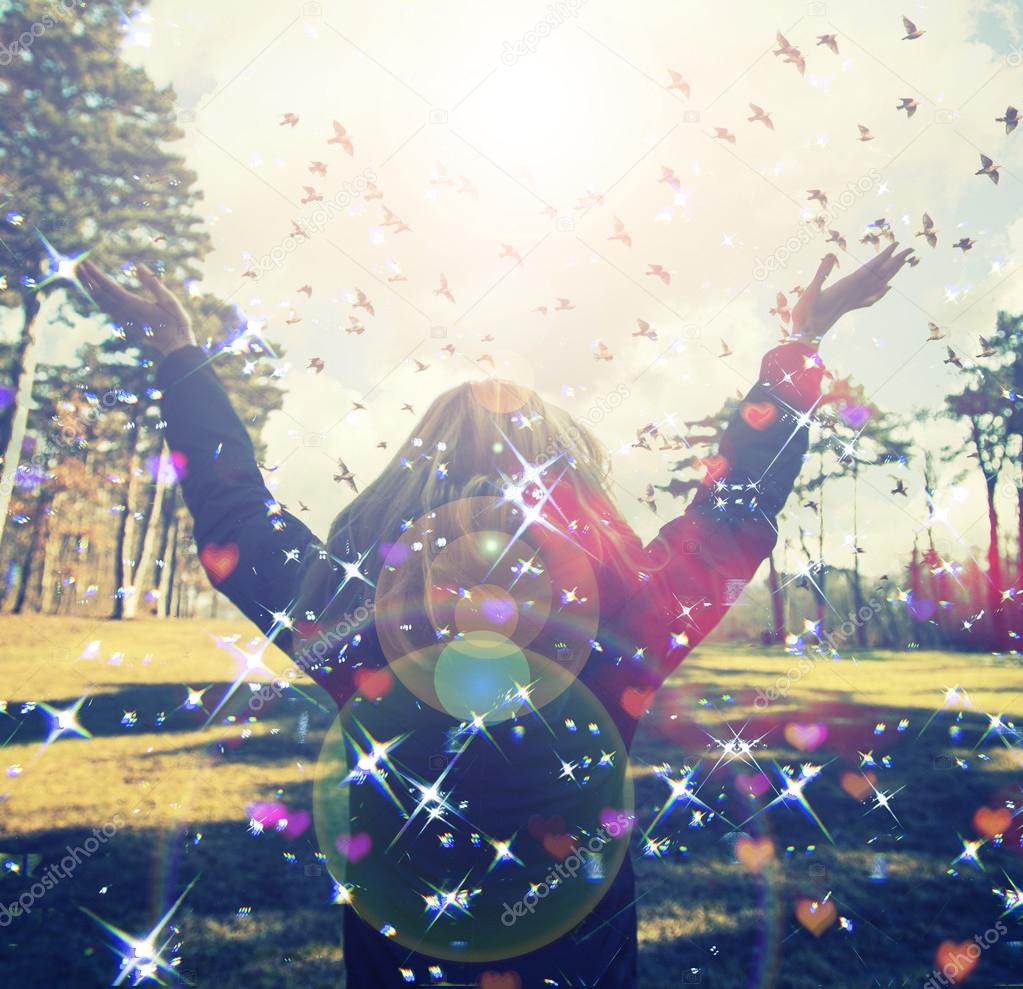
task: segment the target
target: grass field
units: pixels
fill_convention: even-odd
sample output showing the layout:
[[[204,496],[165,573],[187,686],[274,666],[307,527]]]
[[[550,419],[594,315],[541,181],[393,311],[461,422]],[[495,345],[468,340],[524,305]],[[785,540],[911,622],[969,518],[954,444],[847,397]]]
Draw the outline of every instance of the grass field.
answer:
[[[692,808],[677,806],[653,832],[657,848],[633,844],[639,879],[641,986],[652,989],[690,983],[729,989],[761,985],[800,989],[815,987],[925,986],[943,942],[960,945],[991,932],[971,972],[963,960],[958,981],[976,987],[1023,985],[1023,905],[1013,909],[1012,886],[1022,887],[1023,741],[1009,723],[1023,724],[1023,668],[1018,659],[933,653],[874,654],[819,663],[783,681],[797,660],[777,652],[711,646],[698,650],[662,690],[635,743],[633,764],[641,825],[649,825],[668,792],[664,771],[677,781],[686,766],[695,767],[700,798],[713,810],[694,828]],[[0,878],[0,906],[16,901],[48,868],[102,827],[90,853],[31,903],[31,911],[0,928],[0,984],[12,987],[109,986],[119,966],[111,935],[85,911],[134,936],[149,930],[196,876],[168,931],[181,978],[198,986],[313,989],[343,985],[338,908],[330,905],[332,882],[315,857],[315,833],[250,835],[248,805],[279,798],[293,811],[312,809],[312,769],[333,708],[326,696],[298,680],[308,697],[290,691],[248,723],[245,692],[204,731],[205,712],[184,706],[188,687],[205,690],[204,706],[211,711],[239,668],[212,636],[251,632],[241,622],[133,622],[0,617],[0,740],[0,852],[23,867]],[[790,802],[763,811],[744,827],[750,837],[736,846],[732,826],[768,803],[775,793],[747,758],[718,763],[732,733],[761,741],[751,753],[776,789],[783,786],[777,767],[822,766],[804,792],[822,827]],[[86,696],[76,718],[91,739],[66,731],[46,746],[52,721],[38,702],[63,710]],[[985,838],[974,861],[958,861],[965,840]],[[779,699],[757,707],[755,690],[774,687]],[[956,687],[959,699],[947,704],[945,690]],[[279,672],[285,659],[267,656]]]

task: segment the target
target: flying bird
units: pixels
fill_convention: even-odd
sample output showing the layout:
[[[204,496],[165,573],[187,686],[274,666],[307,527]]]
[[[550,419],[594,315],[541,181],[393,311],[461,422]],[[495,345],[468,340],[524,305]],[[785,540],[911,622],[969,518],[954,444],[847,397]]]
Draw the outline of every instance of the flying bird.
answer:
[[[656,332],[647,321],[637,318],[636,322],[639,329],[631,335],[634,337],[646,337],[652,341],[656,342],[658,338]]]
[[[350,315],[348,318],[350,324],[345,331],[348,334],[362,335],[365,331],[365,327],[360,322],[358,318]]]
[[[598,342],[597,348],[594,354],[594,358],[599,361],[599,360],[610,361],[614,359],[614,356],[606,344],[602,342]]]
[[[907,114],[907,118],[911,118],[915,113],[918,108],[919,104],[916,99],[909,97],[902,97],[896,107],[897,110],[905,110]]]
[[[747,118],[748,122],[762,122],[769,130],[774,130],[774,126],[769,113],[759,106],[750,102],[748,107],[753,111],[753,115]]]
[[[847,239],[837,231],[832,229],[828,231],[829,236],[826,239],[825,243],[836,243],[840,249],[845,250],[847,249]]]
[[[553,311],[567,311],[576,308],[569,298],[559,298],[556,300],[558,304]]]
[[[681,92],[685,98],[690,98],[690,85],[682,75],[674,70],[668,69],[668,73],[672,81],[667,87],[668,91],[677,90]]]
[[[929,336],[926,342],[938,341],[945,338],[945,335],[939,326],[933,322],[928,322]]]
[[[994,341],[980,336],[981,352],[975,356],[978,358],[985,358],[997,355],[997,350],[994,345]]]
[[[810,189],[808,192],[808,200],[813,201],[817,201],[823,209],[827,209],[828,203],[828,197],[821,189]]]
[[[345,128],[337,120],[333,120],[333,126],[334,136],[327,140],[327,144],[339,144],[350,156],[354,156],[354,146],[352,141]]]
[[[364,308],[371,316],[375,316],[375,310],[372,303],[361,289],[356,288],[356,301],[352,304],[354,308]]]
[[[857,125],[860,135],[858,141],[865,142],[873,140],[874,138],[869,128],[861,124]]]
[[[308,284],[304,284],[295,291],[301,294],[306,294],[310,299],[313,291],[312,286]]]
[[[657,510],[656,501],[655,490],[652,484],[648,484],[644,496],[638,498],[637,500],[646,505],[656,514]]]
[[[1019,113],[1016,107],[1010,105],[1007,108],[1004,116],[996,118],[996,122],[1000,122],[1005,124],[1005,133],[1008,134],[1012,133],[1019,123]]]
[[[325,177],[327,174],[327,164],[321,161],[316,160],[309,163],[308,169],[310,173]]]
[[[892,476],[892,478],[895,482],[895,487],[889,492],[893,495],[900,495],[908,498],[908,492],[905,486],[905,483],[903,479]]]
[[[310,239],[310,235],[300,224],[295,221],[292,221],[292,236],[300,236],[306,239]]]
[[[907,33],[901,40],[915,40],[921,37],[925,32],[924,30],[920,30],[913,22],[903,15],[902,19],[904,27]]]
[[[408,403],[403,403],[402,408],[401,406],[401,411],[407,411],[412,414],[414,414],[414,409],[412,405]]]
[[[975,241],[968,237],[961,237],[952,247],[961,249],[965,253],[971,249],[975,245]]]
[[[363,194],[363,199],[368,201],[383,198],[383,193],[373,182],[366,182],[366,189]]]
[[[982,167],[974,175],[987,175],[994,184],[998,184],[1000,175],[998,171],[1001,166],[994,163],[992,159],[983,154],[980,155]]]
[[[661,264],[649,264],[647,272],[645,274],[657,277],[666,285],[670,285],[671,279],[671,274]]]
[[[499,255],[499,259],[508,258],[513,260],[517,263],[522,263],[522,258],[518,251],[511,245],[507,244],[501,244],[501,251]]]
[[[777,315],[784,323],[788,324],[791,319],[791,312],[788,306],[785,294],[779,291],[776,296],[775,306],[770,309],[769,313],[772,315]]]
[[[423,372],[428,369],[430,365],[424,363],[417,359],[413,359],[416,366],[416,373]]]
[[[279,126],[283,126],[288,125],[293,128],[296,126],[300,119],[298,115],[292,112],[285,112],[282,116]]]
[[[309,204],[307,203],[322,201],[325,197],[313,187],[304,185],[303,189],[305,193],[305,197],[300,200],[301,204]]]
[[[358,493],[358,488],[355,480],[355,476],[347,466],[343,460],[339,458],[338,463],[338,473],[335,474],[333,480],[338,483],[347,483],[355,493]]]
[[[722,127],[715,127],[714,139],[718,139],[723,140],[734,145],[736,144],[736,136],[726,128]]]
[[[805,60],[799,48],[792,45],[779,31],[776,35],[776,40],[779,47],[772,52],[776,56],[784,56],[785,63],[795,64],[801,75],[805,73]]]
[[[721,339],[722,351],[718,356],[720,358],[725,358],[731,356],[734,352],[728,343],[723,339]]]
[[[608,238],[608,240],[620,240],[626,247],[632,247],[632,238],[626,230],[624,224],[616,215],[613,219],[615,233]]]
[[[661,166],[661,177],[657,183],[666,183],[676,192],[680,192],[681,184],[673,169],[666,166]]]
[[[933,248],[937,246],[937,233],[932,219],[929,214],[925,212],[922,217],[923,229],[914,235],[918,237],[923,236],[929,245]]]
[[[323,360],[317,356],[310,359],[306,369],[311,369],[320,374],[324,369],[325,365]]]
[[[953,365],[961,370],[965,370],[961,360],[953,349],[949,346],[946,347],[948,357],[942,362],[945,364],[949,364]]]
[[[837,35],[833,34],[824,34],[817,37],[817,46],[825,45],[837,55],[839,52],[839,48],[837,40]]]
[[[455,300],[453,295],[449,288],[446,276],[442,273],[440,276],[440,286],[434,290],[434,296],[443,296],[454,305]]]

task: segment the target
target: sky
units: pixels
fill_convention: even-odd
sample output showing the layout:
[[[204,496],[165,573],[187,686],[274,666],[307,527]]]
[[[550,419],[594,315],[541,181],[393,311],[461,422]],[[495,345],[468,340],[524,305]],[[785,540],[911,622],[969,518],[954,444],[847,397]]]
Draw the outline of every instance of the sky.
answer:
[[[340,456],[364,485],[403,442],[416,418],[400,410],[408,402],[420,413],[441,390],[492,372],[525,383],[592,424],[612,452],[620,507],[647,539],[682,506],[663,495],[654,514],[638,500],[648,483],[667,484],[676,455],[631,448],[639,427],[700,419],[755,381],[761,357],[779,338],[773,297],[809,280],[827,249],[806,192],[822,188],[832,198],[831,225],[849,240],[839,275],[874,253],[859,241],[869,223],[884,216],[904,245],[916,244],[922,263],[901,273],[884,301],[841,321],[821,347],[828,368],[863,383],[869,401],[892,414],[931,409],[936,415],[917,436],[919,447],[961,443],[957,428],[937,417],[960,372],[943,363],[945,342],[971,361],[999,309],[1023,309],[1020,249],[1023,232],[1023,129],[1009,136],[995,119],[1023,96],[1023,11],[1018,3],[965,0],[893,6],[885,2],[616,3],[605,0],[518,4],[289,2],[270,4],[157,0],[130,27],[124,53],[178,95],[183,139],[174,146],[198,174],[204,218],[216,249],[204,261],[204,287],[228,299],[287,352],[284,411],[272,414],[264,433],[275,496],[311,506],[307,519],[320,534],[353,494],[332,480]],[[859,508],[864,570],[885,573],[927,532],[920,457],[901,470],[880,467],[863,472]],[[979,471],[964,459],[968,480],[940,491],[948,521],[936,525],[938,548],[960,560],[984,545],[987,525]],[[830,563],[851,565],[852,488],[837,482],[828,497]],[[805,74],[772,53],[778,30],[804,53]],[[782,533],[817,527],[812,511],[793,501]],[[94,332],[82,327],[47,339],[51,358]],[[1002,166],[999,185],[975,174],[982,151]],[[937,249],[915,236],[926,210],[940,233]],[[752,102],[770,112],[774,129],[747,120]],[[639,318],[651,323],[659,339],[633,338]],[[353,148],[326,143],[340,121]],[[926,344],[929,321],[941,326],[948,340]],[[904,41],[903,13],[926,33]],[[920,102],[912,119],[895,107],[903,96]],[[671,69],[683,75],[691,92],[669,89]],[[905,479],[909,498],[890,494],[895,474]],[[653,263],[671,272],[670,285],[646,273]],[[735,146],[713,139],[715,126],[735,133]],[[824,33],[836,35],[839,54],[815,42]],[[964,235],[977,242],[967,254],[951,246]],[[632,241],[612,240],[618,217]],[[291,236],[292,221],[310,230],[307,240]],[[674,170],[677,188],[660,180],[663,166]],[[386,226],[385,208],[411,229]],[[353,306],[361,289],[376,312]],[[857,124],[868,126],[875,139],[860,142]],[[302,203],[308,185],[325,201]],[[314,160],[326,163],[326,176],[308,171]],[[366,332],[345,333],[355,315]],[[453,300],[437,293],[444,274]],[[601,343],[615,359],[594,359]],[[367,199],[367,181],[383,195]]]

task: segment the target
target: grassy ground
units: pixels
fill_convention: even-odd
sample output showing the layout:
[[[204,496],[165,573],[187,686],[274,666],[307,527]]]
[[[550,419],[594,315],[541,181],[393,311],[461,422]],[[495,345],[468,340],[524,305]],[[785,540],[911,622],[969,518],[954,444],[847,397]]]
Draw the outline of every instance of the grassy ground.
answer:
[[[783,682],[795,660],[775,652],[709,647],[698,651],[661,693],[633,748],[640,821],[649,826],[668,791],[664,768],[677,780],[687,765],[710,812],[694,823],[692,809],[679,805],[655,829],[656,850],[636,843],[640,896],[641,986],[650,989],[694,983],[728,989],[760,985],[800,989],[815,987],[925,986],[940,945],[993,932],[966,984],[977,987],[1023,985],[1023,907],[1007,914],[997,891],[1023,885],[1019,817],[978,851],[980,862],[951,865],[979,827],[997,830],[999,807],[1023,805],[1022,740],[1010,732],[983,737],[992,713],[1023,723],[1023,670],[1017,660],[933,653],[877,654],[814,665]],[[280,798],[292,809],[312,809],[311,775],[330,711],[293,695],[246,722],[244,700],[231,706],[238,719],[202,730],[205,714],[182,706],[189,687],[203,689],[210,710],[238,669],[212,636],[250,632],[242,624],[144,621],[128,624],[28,617],[0,619],[0,741],[0,853],[12,858],[31,852],[33,877],[11,873],[0,879],[0,907],[13,901],[67,852],[105,826],[111,835],[36,901],[28,915],[0,928],[0,982],[13,988],[109,985],[118,968],[109,935],[83,909],[133,935],[150,928],[193,878],[200,876],[173,920],[182,976],[197,986],[306,989],[341,985],[338,910],[329,904],[332,882],[315,858],[314,833],[249,835],[247,805]],[[742,758],[719,764],[720,744],[734,733],[762,739],[751,755],[777,787],[780,767],[824,766],[804,790],[822,826],[790,804],[772,807],[749,820],[736,858],[733,829],[769,802],[757,767]],[[33,701],[64,709],[86,694],[78,719],[92,738],[62,737],[44,747],[49,721],[42,709],[24,710]],[[872,753],[875,790],[895,796],[886,810],[863,781],[861,753]],[[757,708],[755,690],[782,686],[778,699]],[[969,692],[940,713],[946,687]]]

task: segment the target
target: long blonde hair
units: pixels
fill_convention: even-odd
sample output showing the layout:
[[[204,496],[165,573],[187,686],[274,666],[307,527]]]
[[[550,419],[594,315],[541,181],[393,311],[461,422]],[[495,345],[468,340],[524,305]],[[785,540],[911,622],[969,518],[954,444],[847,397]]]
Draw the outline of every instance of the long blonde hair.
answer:
[[[546,480],[553,476],[575,514],[574,531],[587,534],[586,551],[595,565],[631,569],[629,550],[639,548],[638,540],[618,514],[610,488],[610,459],[604,446],[589,429],[564,410],[545,402],[536,392],[504,381],[460,383],[436,398],[387,466],[333,521],[326,546],[330,558],[349,561],[371,549],[396,543],[410,523],[443,506],[455,506],[457,527],[467,533],[474,529],[473,507],[489,496],[496,508],[487,512],[486,528],[515,532],[522,520],[511,505],[502,506],[502,486],[508,480],[528,479],[529,470],[547,466]],[[309,570],[303,589],[304,605],[316,613],[318,624],[336,622],[338,608],[351,607],[351,601],[333,606],[337,572],[326,559]],[[424,573],[404,567],[411,597],[427,591],[430,553],[422,553]],[[379,551],[365,558],[365,572],[374,582],[385,559]]]

